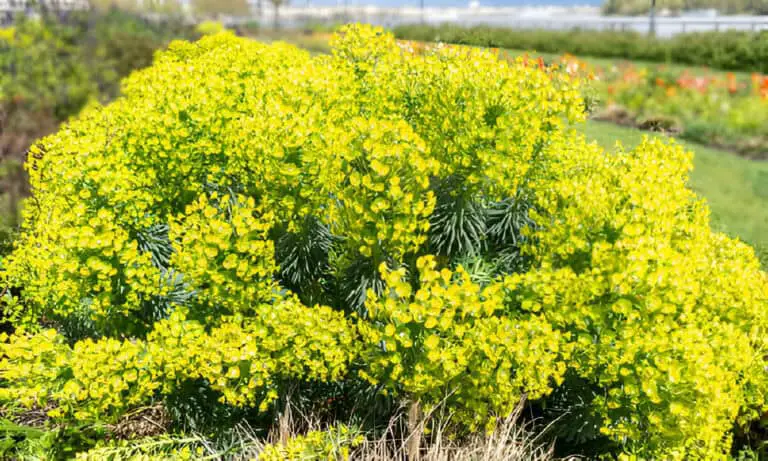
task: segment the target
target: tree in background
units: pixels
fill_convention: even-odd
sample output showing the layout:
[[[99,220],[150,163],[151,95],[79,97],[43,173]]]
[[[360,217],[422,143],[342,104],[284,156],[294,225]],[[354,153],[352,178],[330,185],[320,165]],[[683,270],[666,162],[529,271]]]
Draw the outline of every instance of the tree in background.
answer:
[[[279,29],[280,25],[279,18],[279,10],[281,6],[288,4],[288,0],[270,0],[271,4],[273,5],[274,11],[274,27],[275,29]]]
[[[111,8],[117,8],[121,10],[128,11],[134,11],[138,9],[138,4],[136,0],[90,0],[89,3],[92,8],[98,10],[102,11],[107,10]]]
[[[169,14],[181,12],[182,7],[180,0],[90,0],[91,7],[102,11],[110,9],[117,9],[130,12],[143,12],[164,13]]]
[[[139,0],[140,7],[146,11],[160,13],[173,14],[181,12],[182,8],[181,2],[178,0]]]

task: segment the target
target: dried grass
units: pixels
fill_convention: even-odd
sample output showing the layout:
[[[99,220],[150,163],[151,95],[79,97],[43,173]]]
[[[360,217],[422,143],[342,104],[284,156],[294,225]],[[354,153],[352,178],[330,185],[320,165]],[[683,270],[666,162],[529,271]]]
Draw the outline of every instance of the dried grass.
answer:
[[[350,460],[357,461],[547,461],[555,460],[553,443],[542,438],[547,428],[537,434],[530,424],[522,421],[523,401],[511,414],[497,422],[496,429],[489,433],[478,433],[466,438],[454,438],[449,428],[450,417],[430,414],[414,430],[403,435],[403,428],[410,427],[405,420],[406,410],[388,422],[387,428],[375,438],[369,438],[351,451]],[[238,461],[258,458],[266,443],[283,443],[290,438],[312,430],[324,430],[323,426],[303,415],[296,416],[296,411],[288,405],[275,428],[266,439],[260,439],[248,425],[237,426],[236,433],[237,447],[232,447],[237,455],[231,458]],[[417,454],[409,453],[409,447],[414,446],[414,440],[418,440],[419,450]],[[422,438],[422,431],[425,426],[433,428],[432,432]],[[579,458],[571,457],[566,459],[575,460]]]

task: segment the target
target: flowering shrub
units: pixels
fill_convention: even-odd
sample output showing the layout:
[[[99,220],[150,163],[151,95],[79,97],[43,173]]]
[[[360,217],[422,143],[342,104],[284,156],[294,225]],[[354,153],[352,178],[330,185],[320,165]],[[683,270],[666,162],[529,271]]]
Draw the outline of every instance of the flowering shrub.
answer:
[[[412,51],[378,28],[349,25],[333,38],[333,54],[315,57],[285,44],[266,45],[225,34],[212,35],[195,44],[176,42],[149,67],[124,81],[124,97],[105,107],[92,105],[75,120],[34,147],[29,168],[36,206],[28,207],[22,237],[3,265],[5,282],[17,296],[6,295],[6,312],[17,331],[2,342],[2,401],[46,409],[56,425],[116,420],[132,409],[156,400],[179,401],[188,382],[202,383],[220,404],[263,412],[287,393],[286,382],[320,387],[358,379],[427,408],[448,405],[457,429],[491,427],[526,395],[536,401],[581,379],[587,389],[565,405],[586,405],[605,436],[627,452],[654,459],[717,458],[728,452],[733,425],[750,423],[766,410],[764,373],[766,281],[750,248],[709,230],[706,206],[685,186],[691,157],[676,146],[648,140],[634,151],[610,156],[566,127],[585,118],[580,81],[565,72],[519,60],[508,62],[482,50],[437,46]]]
[[[522,60],[534,66],[558,68],[572,75],[577,75],[590,82],[583,89],[585,103],[598,119],[605,119],[621,124],[628,124],[647,129],[667,131],[699,143],[728,148],[748,157],[763,158],[768,155],[768,77],[755,72],[748,77],[727,73],[717,73],[708,71],[673,70],[664,65],[642,66],[625,62],[610,66],[595,65],[567,53],[547,62],[541,57],[530,57],[525,53]],[[416,53],[429,49],[431,45],[423,42],[403,40],[401,44]],[[490,48],[494,52],[509,60],[515,60],[508,51]]]
[[[19,111],[52,116],[59,122],[78,112],[89,99],[104,99],[112,97],[117,93],[120,79],[133,70],[150,64],[155,50],[162,47],[172,38],[193,36],[191,29],[171,23],[161,27],[121,12],[114,11],[104,14],[91,13],[91,17],[75,12],[64,21],[52,15],[44,15],[39,19],[20,18],[14,27],[0,30],[0,105],[6,112]],[[19,120],[11,118],[13,129]],[[5,114],[9,117],[17,114]]]
[[[608,72],[597,85],[604,101],[625,107],[639,118],[667,117],[678,121],[684,137],[709,144],[732,146],[747,155],[764,157],[768,150],[768,77],[754,74],[749,82],[738,81],[732,73],[721,77],[709,75],[694,76],[687,72],[677,75],[666,75],[627,67],[615,72]]]

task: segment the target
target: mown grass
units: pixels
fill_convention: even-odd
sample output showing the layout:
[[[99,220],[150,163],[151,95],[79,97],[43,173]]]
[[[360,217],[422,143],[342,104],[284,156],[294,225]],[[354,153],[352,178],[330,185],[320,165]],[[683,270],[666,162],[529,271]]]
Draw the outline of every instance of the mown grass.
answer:
[[[708,201],[712,214],[712,227],[753,245],[759,253],[768,248],[768,162],[749,160],[727,152],[706,147],[692,143],[678,140],[684,146],[694,152],[694,169],[691,175],[689,186]],[[591,121],[577,128],[587,136],[609,150],[614,149],[618,141],[628,148],[638,144],[644,135],[655,136],[664,136],[608,123]],[[768,262],[768,258],[763,258],[764,263]]]

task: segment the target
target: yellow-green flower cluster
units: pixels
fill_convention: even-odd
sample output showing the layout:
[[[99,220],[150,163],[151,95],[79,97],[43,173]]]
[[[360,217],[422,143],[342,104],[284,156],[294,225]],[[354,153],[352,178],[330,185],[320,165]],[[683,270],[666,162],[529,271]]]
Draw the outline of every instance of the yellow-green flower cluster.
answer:
[[[457,176],[466,179],[466,189],[484,194],[485,198],[508,197],[515,191],[541,149],[554,136],[558,136],[566,121],[584,120],[583,103],[579,89],[581,84],[563,72],[549,73],[542,69],[525,65],[521,59],[511,63],[501,60],[492,52],[476,48],[437,46],[416,54],[400,47],[389,34],[352,25],[331,41],[334,56],[343,59],[362,83],[348,90],[359,104],[383,116],[404,118],[425,143],[432,158],[438,162],[438,177]]]
[[[252,318],[233,317],[223,319],[220,325],[208,331],[202,323],[187,319],[182,311],[175,312],[166,320],[159,321],[145,340],[84,339],[69,348],[64,338],[51,329],[32,336],[21,333],[8,337],[0,344],[3,358],[0,362],[0,375],[11,384],[0,389],[1,401],[14,401],[27,407],[55,404],[49,415],[55,419],[74,419],[84,421],[115,419],[128,410],[144,403],[157,394],[167,395],[186,380],[205,379],[221,396],[221,401],[237,406],[258,406],[263,411],[277,397],[275,379],[310,379],[326,381],[340,380],[358,349],[352,327],[342,314],[325,307],[307,308],[293,298],[285,298],[273,304],[255,307]]]
[[[364,436],[353,428],[341,424],[322,431],[312,431],[307,434],[293,437],[286,442],[266,445],[258,457],[257,461],[349,461],[351,450],[363,443]]]
[[[419,288],[414,291],[403,268],[392,271],[382,266],[382,272],[387,285],[384,295],[378,296],[371,291],[366,304],[372,320],[360,322],[361,335],[370,345],[364,358],[368,368],[360,373],[375,385],[381,379],[393,391],[408,395],[429,407],[446,401],[456,413],[455,418],[471,427],[492,422],[489,417],[509,414],[520,401],[523,393],[534,399],[550,393],[552,384],[561,382],[565,369],[564,352],[560,335],[543,318],[534,315],[518,319],[502,315],[505,308],[503,285],[495,282],[483,288],[472,282],[469,275],[461,266],[455,271],[447,269],[438,270],[434,256],[426,256],[418,259]]]
[[[86,307],[93,321],[106,327],[119,318],[125,318],[130,324],[138,320],[133,316],[144,300],[163,294],[162,272],[152,264],[150,253],[141,251],[132,230],[125,225],[124,219],[132,220],[119,209],[104,203],[102,195],[110,192],[94,190],[90,187],[76,184],[76,180],[49,195],[41,191],[40,195],[45,198],[47,211],[38,215],[19,241],[6,275],[8,285],[24,286],[24,303],[10,313],[17,322],[32,326],[41,318],[64,318]],[[120,171],[126,173],[126,166],[107,174],[97,166],[107,182],[111,177],[116,179],[112,186],[118,189],[139,186],[130,179],[123,181],[117,179]],[[34,146],[30,153],[42,153],[42,146]],[[127,200],[135,199],[137,194],[127,194]]]
[[[425,242],[431,214],[435,204],[434,194],[429,189],[429,178],[437,173],[437,163],[428,157],[424,143],[404,120],[395,121],[357,118],[330,136],[334,143],[330,148],[338,153],[338,158],[330,159],[339,165],[323,165],[327,168],[339,168],[338,183],[329,186],[329,193],[335,196],[340,204],[328,211],[333,215],[331,228],[336,234],[349,236],[348,245],[368,258],[375,250],[399,259],[407,253],[414,253]]]
[[[202,195],[215,191],[252,198],[254,206],[292,232],[311,214],[347,241],[350,257],[373,257],[375,263],[420,251],[424,244],[435,199],[429,188],[430,178],[463,177],[469,194],[509,195],[519,185],[541,147],[557,134],[563,118],[580,118],[581,105],[576,85],[537,69],[500,61],[490,53],[439,48],[422,57],[403,52],[389,34],[353,25],[340,37],[334,57],[312,57],[286,44],[266,45],[224,34],[206,37],[196,44],[176,42],[150,67],[131,76],[124,84],[124,97],[105,108],[93,106],[55,135],[45,139],[33,149],[30,176],[37,206],[28,207],[24,235],[6,265],[8,283],[25,287],[23,308],[15,312],[29,326],[44,317],[63,317],[88,305],[88,314],[105,326],[122,316],[130,318],[152,299],[165,295],[164,275],[138,247],[138,236],[154,226],[167,224]],[[368,70],[360,55],[377,54],[377,67]],[[190,248],[175,258],[181,263]]]
[[[627,448],[645,457],[669,459],[718,459],[726,455],[730,447],[729,432],[737,419],[750,420],[765,409],[766,302],[768,287],[751,248],[710,231],[706,207],[685,185],[692,158],[679,147],[648,139],[634,150],[613,156],[601,155],[594,146],[575,143],[572,148],[559,148],[559,167],[537,184],[537,243],[529,249],[536,259],[536,267],[526,273],[506,277],[510,308],[544,318],[553,328],[565,332],[574,349],[568,365],[573,372],[603,389],[591,404],[604,421],[601,431],[614,439],[627,441]]]
[[[215,312],[217,308],[229,313],[247,313],[252,306],[270,300],[277,287],[271,277],[276,269],[274,258],[274,246],[267,234],[272,225],[270,214],[259,213],[255,208],[255,199],[241,196],[232,198],[219,196],[215,191],[210,197],[204,195],[187,207],[183,215],[172,218],[169,234],[176,250],[171,257],[172,266],[191,280],[191,284],[197,295],[196,303],[203,304],[205,313]]]
[[[14,40],[15,34],[15,27],[5,27],[0,29],[0,41],[2,41],[3,45],[12,45]]]

